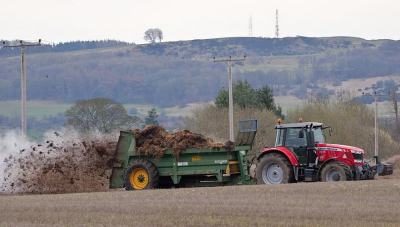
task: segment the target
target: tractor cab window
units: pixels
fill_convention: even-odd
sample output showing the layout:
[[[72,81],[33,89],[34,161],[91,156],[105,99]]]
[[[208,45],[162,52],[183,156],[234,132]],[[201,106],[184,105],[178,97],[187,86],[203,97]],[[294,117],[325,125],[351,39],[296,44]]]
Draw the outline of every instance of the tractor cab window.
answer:
[[[275,145],[276,147],[283,146],[284,130],[285,129],[278,129],[277,132],[276,141],[276,145]]]
[[[322,132],[322,128],[320,127],[316,128],[313,128],[315,142],[318,143],[325,143],[325,136]]]
[[[289,128],[287,129],[286,138],[286,142],[285,147],[307,147],[307,141],[306,134],[305,132],[303,138],[299,138],[299,132],[304,129],[298,128]]]

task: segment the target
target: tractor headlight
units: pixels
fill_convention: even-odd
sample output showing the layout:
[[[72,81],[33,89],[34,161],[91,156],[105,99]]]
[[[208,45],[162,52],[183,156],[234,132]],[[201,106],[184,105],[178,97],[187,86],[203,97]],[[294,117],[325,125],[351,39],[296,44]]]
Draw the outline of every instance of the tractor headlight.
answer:
[[[362,154],[364,152],[353,150],[351,150],[351,153],[356,154]]]
[[[351,150],[352,156],[353,154],[354,162],[357,163],[363,163],[363,151],[361,151]]]

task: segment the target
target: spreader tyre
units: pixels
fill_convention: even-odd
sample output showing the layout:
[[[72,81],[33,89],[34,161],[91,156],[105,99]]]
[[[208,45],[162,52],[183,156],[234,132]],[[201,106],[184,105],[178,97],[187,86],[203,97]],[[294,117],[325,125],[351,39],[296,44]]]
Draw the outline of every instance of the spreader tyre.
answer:
[[[342,162],[338,161],[333,161],[331,162],[326,164],[323,168],[321,172],[321,181],[325,182],[344,181],[351,181],[352,179],[352,172],[349,166],[346,164]]]
[[[126,190],[133,190],[152,189],[157,187],[159,178],[157,168],[150,162],[146,160],[140,159],[132,163],[127,169],[125,173],[124,181]]]
[[[288,159],[282,155],[276,153],[272,153],[266,155],[261,158],[257,164],[255,171],[255,177],[257,181],[257,184],[279,184],[294,183],[294,175],[292,166]]]

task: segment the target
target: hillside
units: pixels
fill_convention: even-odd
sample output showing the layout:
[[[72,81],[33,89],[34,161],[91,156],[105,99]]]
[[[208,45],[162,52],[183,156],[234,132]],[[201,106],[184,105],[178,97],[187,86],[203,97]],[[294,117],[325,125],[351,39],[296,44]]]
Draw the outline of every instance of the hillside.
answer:
[[[124,103],[149,104],[165,107],[184,106],[189,103],[212,101],[223,86],[227,87],[227,69],[223,63],[213,63],[212,57],[222,58],[247,56],[247,60],[234,66],[234,79],[247,79],[253,86],[258,87],[267,84],[273,87],[276,95],[292,95],[298,98],[305,98],[310,94],[334,94],[334,88],[350,79],[371,78],[392,75],[400,75],[400,41],[382,40],[364,40],[359,38],[343,37],[316,38],[300,37],[292,37],[279,39],[239,37],[203,40],[184,41],[141,45],[123,43],[83,44],[78,42],[74,44],[58,44],[63,46],[45,46],[33,48],[27,56],[27,85],[28,99],[72,103],[78,99],[97,97],[108,97]],[[20,100],[20,59],[17,50],[0,49],[0,101]],[[391,85],[398,86],[395,79]]]

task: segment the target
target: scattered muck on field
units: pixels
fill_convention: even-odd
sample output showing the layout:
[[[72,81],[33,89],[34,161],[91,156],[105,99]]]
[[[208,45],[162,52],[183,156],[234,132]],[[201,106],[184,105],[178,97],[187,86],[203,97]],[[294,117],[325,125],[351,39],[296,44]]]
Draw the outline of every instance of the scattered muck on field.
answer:
[[[49,139],[40,144],[29,144],[29,148],[17,149],[17,144],[2,148],[12,152],[6,156],[0,165],[0,170],[3,173],[2,182],[0,180],[0,193],[63,193],[93,191],[103,191],[109,189],[109,180],[111,172],[117,144],[117,139],[101,136],[95,139],[87,138],[81,138],[78,134],[69,132],[61,133],[55,132],[51,139]],[[228,141],[226,144],[219,143],[215,143],[211,140],[199,134],[193,133],[187,130],[171,133],[167,132],[162,126],[149,126],[142,130],[135,130],[131,132],[135,135],[137,148],[140,153],[158,158],[162,157],[165,151],[169,149],[174,150],[174,155],[178,157],[180,152],[187,148],[203,148],[207,147],[216,148],[229,148],[233,146],[233,143]]]
[[[60,193],[107,190],[109,185],[108,179],[111,172],[111,165],[115,150],[116,142],[108,139],[90,139],[80,140],[77,135],[72,136],[67,133],[62,133],[54,132],[55,136],[54,140],[47,140],[42,143],[29,145],[30,147],[13,152],[6,157],[1,165],[3,170],[3,181],[0,185],[0,193]]]

